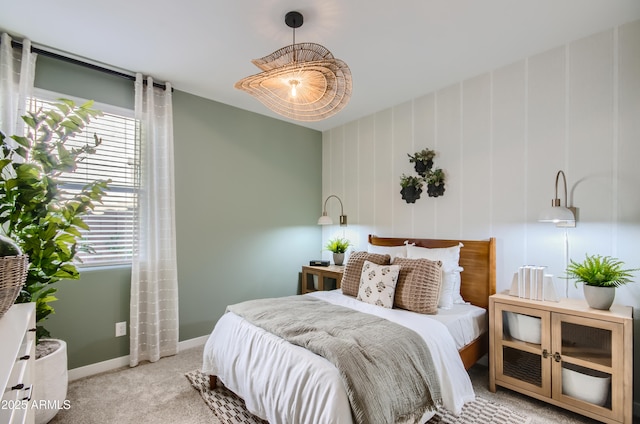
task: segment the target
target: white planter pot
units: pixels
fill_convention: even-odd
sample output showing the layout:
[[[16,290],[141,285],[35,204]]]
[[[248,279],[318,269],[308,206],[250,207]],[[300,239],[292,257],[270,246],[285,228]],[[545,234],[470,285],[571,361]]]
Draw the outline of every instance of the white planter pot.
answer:
[[[333,253],[333,258],[335,266],[336,265],[342,265],[344,261],[344,258],[345,254],[343,253]]]
[[[588,304],[591,308],[602,310],[609,310],[615,298],[615,287],[606,287],[592,286],[585,284],[583,286],[583,291],[586,300]]]
[[[59,408],[63,407],[67,395],[68,379],[67,352],[67,346],[65,341],[56,339],[51,339],[59,343],[59,347],[51,353],[35,360],[35,371],[33,400],[38,407],[35,411],[35,424],[47,424],[58,413]]]

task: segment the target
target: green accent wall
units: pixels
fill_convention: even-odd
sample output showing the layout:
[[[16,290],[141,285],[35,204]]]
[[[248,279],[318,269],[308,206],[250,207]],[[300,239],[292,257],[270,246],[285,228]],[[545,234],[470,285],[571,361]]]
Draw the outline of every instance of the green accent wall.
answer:
[[[321,230],[315,223],[321,210],[322,134],[315,131],[175,90],[173,94],[177,241],[180,321],[180,341],[208,335],[228,304],[254,298],[282,296],[296,294],[298,290],[298,274],[302,265],[321,254]],[[128,336],[115,338],[115,322],[129,321],[130,266],[81,270],[81,280],[59,282],[55,314],[45,323],[53,336],[67,341],[70,369],[124,356],[129,353]],[[134,95],[132,81],[39,56],[36,68],[36,87],[124,107],[132,107]]]

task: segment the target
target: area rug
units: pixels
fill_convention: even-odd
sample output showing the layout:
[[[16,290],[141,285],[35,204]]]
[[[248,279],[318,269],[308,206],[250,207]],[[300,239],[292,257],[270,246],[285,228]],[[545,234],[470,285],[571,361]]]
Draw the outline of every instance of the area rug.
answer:
[[[193,387],[200,392],[201,396],[219,420],[224,424],[268,424],[267,422],[249,413],[246,409],[243,400],[227,389],[219,381],[216,390],[210,390],[208,386],[209,382],[208,377],[196,370],[185,374]],[[445,411],[439,412],[430,419],[427,424],[485,424],[489,423],[502,424],[529,424],[532,419],[512,411],[506,407],[481,398],[477,398],[474,402],[466,403],[460,416],[455,416]]]

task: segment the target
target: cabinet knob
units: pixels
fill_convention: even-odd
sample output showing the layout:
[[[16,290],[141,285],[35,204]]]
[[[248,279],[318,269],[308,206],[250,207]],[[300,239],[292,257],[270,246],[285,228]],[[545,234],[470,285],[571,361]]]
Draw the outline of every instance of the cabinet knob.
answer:
[[[24,388],[24,384],[21,383],[11,387],[11,390],[20,390]]]
[[[557,352],[555,352],[553,356],[553,357],[556,362],[560,362],[561,360],[561,355]]]
[[[547,349],[544,349],[542,352],[543,359],[544,357],[545,359],[549,357],[549,353]]]
[[[20,356],[19,360],[28,360],[30,359],[30,355],[25,355],[21,357]]]

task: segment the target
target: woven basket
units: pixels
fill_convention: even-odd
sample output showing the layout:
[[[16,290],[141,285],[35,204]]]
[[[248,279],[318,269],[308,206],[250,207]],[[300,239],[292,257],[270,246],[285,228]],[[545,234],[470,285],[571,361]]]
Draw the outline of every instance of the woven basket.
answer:
[[[10,256],[0,257],[0,319],[14,303],[20,292],[26,278],[29,263],[27,255],[20,255],[16,256]]]

